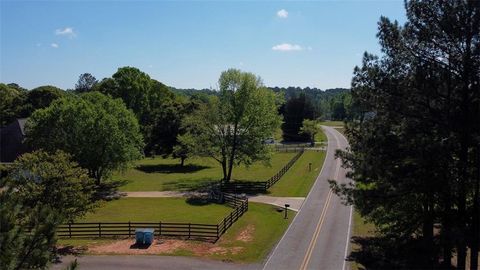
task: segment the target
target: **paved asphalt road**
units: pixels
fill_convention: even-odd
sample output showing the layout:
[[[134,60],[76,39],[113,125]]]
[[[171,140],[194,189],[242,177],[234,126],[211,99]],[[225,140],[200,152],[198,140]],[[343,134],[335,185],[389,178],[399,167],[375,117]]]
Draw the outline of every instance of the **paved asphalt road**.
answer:
[[[335,179],[340,182],[346,182],[345,171],[341,166],[341,161],[335,158],[335,149],[344,149],[348,144],[344,136],[333,128],[324,126],[324,131],[328,138],[328,146],[326,158],[322,170],[299,212],[284,236],[278,244],[264,266],[264,270],[297,269],[302,270],[306,269],[339,270],[349,269],[349,264],[344,260],[349,250],[349,236],[350,238],[352,208],[342,205],[340,199],[329,189],[328,179]]]
[[[350,268],[345,258],[349,250],[349,240],[351,225],[351,214],[352,208],[342,205],[338,197],[330,191],[327,179],[335,179],[341,182],[345,182],[345,170],[340,167],[341,163],[334,157],[336,149],[344,149],[347,145],[347,141],[338,131],[330,127],[323,127],[328,138],[328,146],[326,158],[321,172],[307,198],[286,233],[275,248],[263,266],[263,270],[301,270],[308,269],[331,270],[344,270]],[[105,270],[124,269],[174,269],[178,270],[207,269],[236,270],[241,269],[262,269],[262,265],[256,264],[235,264],[195,258],[167,256],[85,256],[78,258],[80,269],[92,270],[99,269]],[[62,263],[53,266],[52,269],[64,269],[68,262],[73,260],[73,257],[65,257]]]

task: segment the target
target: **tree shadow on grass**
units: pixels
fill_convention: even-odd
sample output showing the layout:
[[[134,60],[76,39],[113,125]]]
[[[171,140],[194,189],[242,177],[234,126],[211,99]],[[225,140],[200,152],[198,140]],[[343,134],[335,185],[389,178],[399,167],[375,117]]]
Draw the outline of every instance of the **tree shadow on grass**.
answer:
[[[136,169],[146,173],[192,173],[200,171],[204,169],[210,168],[212,168],[208,166],[196,165],[191,164],[182,166],[178,164],[156,164],[154,165],[140,165],[136,167]]]
[[[166,182],[165,182],[163,186],[165,190],[171,190],[187,192],[191,191],[202,192],[208,192],[210,189],[212,184],[216,183],[219,181],[217,179],[207,178],[203,178],[201,179],[183,179]]]
[[[118,188],[125,185],[130,181],[127,180],[112,180],[103,182],[99,185],[98,185],[93,196],[94,200],[108,200],[117,199],[122,196],[118,193]]]
[[[208,205],[212,203],[209,199],[208,196],[191,196],[193,197],[189,197],[186,199],[186,203],[193,206],[203,206]]]
[[[238,193],[236,194],[243,193],[251,196],[256,195],[262,195],[270,193],[268,192],[270,191],[264,189],[264,185],[265,184],[261,183],[266,181],[259,181],[243,179],[232,179],[229,183],[225,184],[224,191],[230,193]]]
[[[375,236],[373,237],[352,237],[351,242],[359,247],[353,250],[348,258],[349,261],[354,261],[362,265],[358,269],[365,270],[379,270],[390,269],[394,270],[413,269],[427,269],[431,268],[422,260],[424,258],[421,256],[427,253],[422,247],[422,242],[418,239],[410,239],[401,241],[379,236]]]

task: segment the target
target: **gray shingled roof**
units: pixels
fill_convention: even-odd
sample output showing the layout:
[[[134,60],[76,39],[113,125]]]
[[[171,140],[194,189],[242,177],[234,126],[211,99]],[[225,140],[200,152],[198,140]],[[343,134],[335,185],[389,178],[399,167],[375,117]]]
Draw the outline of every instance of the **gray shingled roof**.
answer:
[[[25,135],[25,124],[27,120],[27,118],[21,118],[17,119],[19,127],[20,127],[21,132],[24,137]]]

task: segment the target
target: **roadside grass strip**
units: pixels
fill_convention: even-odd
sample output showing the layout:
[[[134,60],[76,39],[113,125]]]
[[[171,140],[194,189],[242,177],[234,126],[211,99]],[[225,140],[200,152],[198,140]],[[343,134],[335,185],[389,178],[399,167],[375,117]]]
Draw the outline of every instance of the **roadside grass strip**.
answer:
[[[273,186],[269,190],[267,195],[278,197],[305,197],[308,193],[313,185],[322,167],[326,153],[325,151],[312,151],[306,150],[303,154],[283,177]],[[309,163],[312,163],[311,170]]]

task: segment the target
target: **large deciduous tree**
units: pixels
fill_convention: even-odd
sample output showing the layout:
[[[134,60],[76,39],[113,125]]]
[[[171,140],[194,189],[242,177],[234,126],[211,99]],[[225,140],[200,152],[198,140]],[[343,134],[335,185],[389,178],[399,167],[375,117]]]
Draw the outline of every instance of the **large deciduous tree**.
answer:
[[[381,17],[378,34],[383,54],[381,58],[365,54],[362,67],[356,69],[352,84],[352,98],[358,114],[346,125],[351,147],[350,151],[339,154],[351,170],[350,175],[355,182],[353,186],[335,186],[368,220],[373,221],[384,235],[393,238],[398,245],[408,239],[421,243],[421,252],[409,257],[415,264],[406,267],[434,268],[438,266],[438,257],[442,256],[443,266],[450,269],[454,250],[457,257],[457,269],[466,269],[466,248],[471,248],[470,269],[478,269],[479,222],[480,146],[480,1],[408,1],[406,5],[408,22],[403,26]],[[434,235],[434,224],[439,225],[438,236]]]
[[[79,92],[77,93],[82,93],[91,91],[95,86],[98,82],[98,81],[92,74],[88,73],[84,73],[80,75],[78,80],[75,86],[75,91]]]
[[[61,89],[54,86],[46,85],[48,86],[41,86],[28,91],[26,99],[23,107],[24,113],[22,114],[26,117],[32,114],[35,110],[45,108],[49,106],[53,101],[62,97],[65,96],[65,92]]]
[[[102,80],[94,89],[111,96],[115,98],[120,98],[125,102],[126,106],[134,112],[140,124],[141,131],[144,137],[146,154],[159,154],[166,155],[171,153],[176,142],[176,138],[179,132],[182,117],[183,105],[165,85],[155,80],[151,79],[149,75],[133,67],[122,67],[110,78]]]
[[[78,97],[72,96],[57,100],[50,106],[44,109],[38,110],[30,117],[26,124],[27,142],[33,149],[43,149],[49,152],[53,152],[59,149],[71,154],[81,167],[86,168],[91,178],[95,178],[98,185],[104,177],[108,177],[114,170],[126,168],[131,162],[142,157],[143,142],[138,123],[133,113],[127,109],[122,101],[118,99],[114,99],[97,92],[91,92]]]
[[[12,122],[17,118],[18,118],[23,114],[21,114],[23,106],[27,93],[27,91],[19,88],[13,87],[10,85],[0,83],[0,110],[1,114],[0,121],[0,126],[4,126]]]
[[[88,176],[88,171],[82,168],[75,162],[71,160],[71,156],[61,151],[57,151],[52,154],[42,151],[37,151],[24,154],[17,159],[10,168],[8,175],[9,178],[14,179],[15,191],[16,195],[20,198],[25,206],[33,207],[38,204],[48,205],[54,209],[61,216],[63,220],[72,221],[84,215],[93,208],[94,204],[93,192],[94,190],[94,180]]]
[[[91,185],[93,181],[87,175],[86,170],[79,167],[75,162],[71,161],[70,156],[62,152],[58,151],[50,155],[45,152],[39,151],[25,154],[19,158],[7,169],[7,173],[1,175],[0,184],[0,269],[44,269],[53,258],[56,240],[55,233],[57,226],[62,223],[80,217],[92,208],[91,196],[92,192]]]
[[[189,139],[193,139],[194,152],[198,155],[212,157],[221,164],[222,168],[224,181],[230,181],[234,165],[243,164],[249,165],[258,160],[268,160],[270,156],[268,147],[264,144],[264,140],[271,137],[280,124],[281,119],[277,112],[276,98],[274,93],[263,86],[261,79],[253,74],[234,69],[222,72],[219,81],[219,96],[210,98],[208,103],[200,104],[200,108],[186,118],[185,125],[190,133]]]
[[[308,135],[310,140],[311,146],[314,146],[315,144],[315,135],[319,133],[321,130],[319,121],[315,120],[304,119],[302,124],[301,131],[303,133]]]
[[[315,119],[315,111],[313,106],[304,93],[302,93],[297,97],[293,97],[288,100],[285,105],[284,114],[284,123],[282,124],[283,138],[286,141],[306,141],[309,139],[308,135],[302,134],[300,130],[304,119]]]

